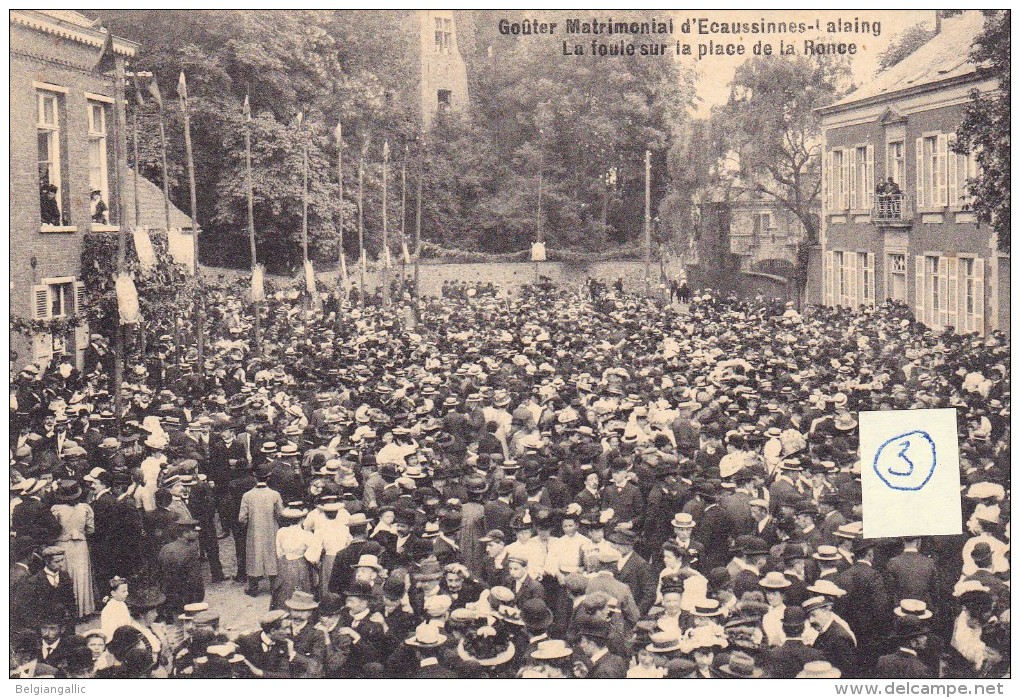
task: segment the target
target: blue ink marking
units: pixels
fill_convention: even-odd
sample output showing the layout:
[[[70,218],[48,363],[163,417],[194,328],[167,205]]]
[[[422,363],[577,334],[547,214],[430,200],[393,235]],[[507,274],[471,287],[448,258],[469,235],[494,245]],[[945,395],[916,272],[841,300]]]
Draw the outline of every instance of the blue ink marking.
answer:
[[[873,463],[873,469],[879,477],[890,489],[902,491],[917,491],[923,488],[932,477],[936,464],[936,446],[930,435],[926,431],[917,430],[898,435],[884,442],[877,451]],[[895,443],[899,447],[898,451],[885,448]],[[907,456],[908,451],[912,452],[913,458]]]

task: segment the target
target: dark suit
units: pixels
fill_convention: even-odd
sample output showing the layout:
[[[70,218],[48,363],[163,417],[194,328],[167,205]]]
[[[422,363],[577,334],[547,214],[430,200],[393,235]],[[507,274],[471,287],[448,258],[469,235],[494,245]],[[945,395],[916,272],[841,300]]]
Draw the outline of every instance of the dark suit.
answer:
[[[716,567],[725,566],[731,557],[729,550],[729,525],[725,513],[718,505],[709,504],[705,509],[694,531],[693,539],[703,545],[703,553],[697,567],[707,572]]]
[[[329,591],[342,595],[346,593],[355,573],[352,565],[356,564],[362,555],[373,555],[380,556],[385,552],[383,546],[373,540],[354,540],[335,556],[330,577]]]
[[[484,503],[484,520],[486,530],[501,530],[506,534],[509,540],[513,540],[513,532],[510,526],[513,516],[513,510],[510,505],[497,499]]]
[[[857,663],[857,646],[849,633],[838,623],[832,622],[825,632],[818,635],[813,644],[814,648],[822,652],[827,660],[835,667],[840,669],[844,678],[858,678]]]
[[[635,552],[631,554],[623,568],[615,573],[617,579],[627,585],[630,589],[641,615],[646,614],[655,601],[658,579],[657,575],[653,571],[649,563]]]
[[[816,648],[805,645],[800,639],[788,639],[783,645],[769,649],[764,653],[762,666],[771,678],[794,678],[802,669],[807,662],[824,660],[826,656]]]
[[[519,589],[516,582],[507,575],[504,580],[504,585],[514,591],[516,595],[516,604],[518,608],[522,606],[524,602],[530,599],[535,598],[545,599],[545,590],[542,584],[529,576],[525,577]]]
[[[845,615],[841,613],[857,637],[860,661],[865,669],[870,669],[878,655],[881,641],[892,617],[891,607],[883,578],[872,566],[865,562],[857,561],[851,567],[836,575],[833,582],[848,593],[841,599],[840,607],[844,610]]]
[[[290,661],[287,642],[275,642],[266,650],[262,642],[261,631],[255,631],[237,638],[239,652],[256,667],[262,670],[265,678],[299,678],[305,674],[309,665],[308,659],[299,653]]]
[[[59,523],[52,514],[50,505],[31,495],[16,506],[11,516],[11,527],[19,537],[27,537],[40,544],[52,543],[59,536],[61,528]]]
[[[625,678],[628,670],[628,663],[626,659],[611,653],[607,653],[598,660],[591,668],[587,678]]]
[[[304,677],[309,678],[316,677],[320,679],[323,675],[325,656],[325,638],[321,630],[316,629],[314,622],[307,622],[300,632],[296,635],[291,635],[295,651],[309,660],[308,666]]]
[[[890,654],[882,656],[878,660],[874,678],[909,679],[929,679],[934,677],[932,670],[915,655],[901,648]]]
[[[891,601],[897,603],[906,598],[919,599],[932,607],[934,600],[938,594],[939,584],[938,567],[933,559],[916,551],[905,551],[889,561],[886,567],[886,577],[889,584],[888,588],[891,595]]]
[[[730,535],[734,537],[743,534],[753,534],[756,529],[756,523],[751,513],[751,508],[749,503],[753,498],[749,493],[741,491],[737,491],[729,495],[722,497],[719,502],[719,506],[725,514],[730,526]]]
[[[63,607],[71,618],[77,618],[77,608],[71,580],[66,571],[59,571],[59,581],[56,588],[51,585],[43,569],[26,578],[18,587],[11,607],[11,622],[13,627],[37,628],[40,621],[58,607]]]

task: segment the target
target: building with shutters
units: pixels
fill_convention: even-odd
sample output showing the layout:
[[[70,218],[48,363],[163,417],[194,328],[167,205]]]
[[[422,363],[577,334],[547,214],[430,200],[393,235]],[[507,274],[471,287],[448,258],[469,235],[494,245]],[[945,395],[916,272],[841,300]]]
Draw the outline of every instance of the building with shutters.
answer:
[[[114,79],[97,68],[108,32],[79,12],[11,10],[10,15],[10,288],[9,311],[13,317],[26,320],[49,320],[74,317],[79,312],[84,289],[79,279],[80,257],[86,234],[117,231],[117,194],[114,180],[117,125],[114,116]],[[56,334],[39,333],[29,337],[12,332],[10,342],[14,367],[64,356],[79,364],[89,338],[87,325]],[[137,44],[114,37],[107,67],[135,54]],[[93,191],[108,209],[105,213],[93,202]]]
[[[422,117],[426,130],[430,127],[437,112],[444,110],[462,110],[468,106],[468,86],[467,71],[458,42],[458,34],[453,11],[447,10],[419,10],[414,12],[414,20],[419,26],[420,50],[418,63],[419,75],[418,83]]]
[[[823,131],[823,175],[821,240],[823,301],[826,305],[867,306],[890,298],[910,304],[919,320],[934,328],[952,327],[958,332],[985,333],[993,329],[1008,331],[1009,258],[997,251],[995,232],[988,225],[979,225],[971,208],[966,182],[977,174],[974,157],[955,154],[951,147],[973,90],[992,91],[997,85],[969,61],[971,45],[984,24],[981,12],[971,11],[944,20],[940,32],[918,50],[838,102],[819,109]]]

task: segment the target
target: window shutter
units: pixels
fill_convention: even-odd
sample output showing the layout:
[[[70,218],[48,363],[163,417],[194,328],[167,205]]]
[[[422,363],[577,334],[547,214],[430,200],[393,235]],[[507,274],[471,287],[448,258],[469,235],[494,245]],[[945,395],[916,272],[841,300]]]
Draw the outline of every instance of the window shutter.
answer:
[[[850,172],[849,185],[849,208],[852,210],[857,210],[858,194],[858,169],[859,165],[857,161],[857,147],[849,149],[849,166]]]
[[[862,208],[867,209],[871,209],[871,203],[874,199],[875,187],[875,175],[874,146],[869,144],[866,149],[866,169],[865,176],[866,180],[864,196],[864,201]]]
[[[960,188],[960,183],[965,181],[966,177],[966,173],[965,168],[961,168],[961,159],[963,156],[948,151],[947,174],[948,205],[953,208],[959,208],[962,204]]]
[[[923,208],[926,204],[924,193],[924,165],[923,142],[923,138],[916,138],[916,157],[915,161],[916,169],[916,199],[918,208]]]
[[[959,261],[957,257],[948,258],[948,280],[947,289],[948,289],[946,301],[948,324],[953,327],[959,333],[960,327],[958,322],[959,298],[959,286],[958,279]]]
[[[75,281],[74,284],[75,301],[74,314],[83,314],[85,309],[85,284],[80,281]]]
[[[843,150],[842,156],[841,179],[842,184],[841,189],[841,198],[840,207],[843,211],[849,208],[849,198],[851,174],[850,165],[850,158],[849,154],[853,150]]]
[[[832,251],[825,251],[825,257],[824,280],[824,304],[830,307],[834,305],[833,295],[834,279],[834,256]]]
[[[865,301],[868,305],[875,305],[876,295],[875,258],[875,254],[870,252],[866,254],[867,265],[869,272],[869,278],[870,286],[867,290]]]
[[[940,327],[945,327],[948,323],[948,258],[943,256],[939,258],[938,264],[939,276],[939,286],[938,290],[939,298],[939,311],[937,320]]]
[[[947,181],[948,169],[948,134],[939,134],[936,141],[938,157],[938,166],[936,174],[935,172],[936,185],[935,201],[936,205],[945,206],[949,206]]]
[[[822,164],[823,176],[822,186],[823,190],[822,194],[823,216],[829,213],[832,209],[831,192],[831,181],[832,155],[831,151],[823,152],[823,160]]]
[[[49,287],[46,285],[35,285],[33,288],[33,319],[38,320],[43,320],[50,319],[51,309],[49,295]]]
[[[984,336],[985,330],[984,305],[985,297],[984,270],[985,260],[979,257],[975,259],[974,268],[974,307],[973,330]]]
[[[856,307],[857,283],[857,258],[858,256],[856,252],[844,252],[844,263],[847,267],[847,272],[846,295],[842,301],[846,306],[851,308]]]
[[[924,266],[925,259],[923,255],[917,255],[915,258],[915,295],[916,319],[921,322],[927,322],[926,311],[925,277]]]
[[[84,350],[88,344],[89,336],[89,328],[87,324],[83,323],[75,328],[74,333],[76,360],[77,367],[81,369],[83,365],[84,355]],[[85,284],[80,281],[74,281],[75,301],[75,314],[79,316],[84,315],[85,307]]]

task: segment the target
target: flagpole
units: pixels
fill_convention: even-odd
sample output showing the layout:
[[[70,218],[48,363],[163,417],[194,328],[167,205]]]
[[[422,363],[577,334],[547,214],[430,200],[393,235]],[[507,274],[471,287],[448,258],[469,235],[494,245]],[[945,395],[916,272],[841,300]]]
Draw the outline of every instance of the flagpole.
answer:
[[[308,258],[308,146],[306,134],[303,125],[303,113],[299,113],[298,118],[298,123],[299,135],[302,141],[302,240],[302,247],[303,269],[307,266]],[[306,295],[306,300],[304,304],[306,311],[310,306],[311,302],[310,291]]]
[[[132,124],[133,176],[134,222],[133,230],[137,230],[140,225],[141,212],[139,196],[139,165],[138,142],[138,112],[143,103],[137,80],[138,76],[137,72],[133,72],[132,77],[136,95],[136,105],[132,112]],[[146,337],[144,319],[138,323],[138,340],[140,344],[140,355],[143,366],[146,359]]]
[[[419,155],[419,160],[418,175],[416,189],[416,216],[414,242],[414,281],[415,307],[417,308],[420,301],[420,285],[419,262],[421,250],[422,195],[422,185],[423,181],[425,157],[427,153],[427,142],[423,141],[421,153]]]
[[[357,200],[358,218],[358,233],[360,274],[359,305],[363,310],[365,302],[366,268],[366,255],[364,245],[363,197],[364,179],[364,159],[370,142],[366,140],[362,149],[358,167],[358,196]]]
[[[406,218],[406,170],[409,148],[405,143],[405,151],[401,169],[401,175],[400,240],[401,248],[400,253],[401,264],[400,299],[403,299],[406,270],[405,252],[406,248],[405,224]]]
[[[252,124],[249,98],[247,94],[243,106],[246,174],[246,192],[250,251],[253,288],[257,262],[257,255],[253,208],[253,193],[251,147],[251,134]],[[253,298],[254,308],[254,333],[255,351],[257,355],[261,355],[261,330],[260,326],[261,304],[260,300]]]
[[[197,374],[204,387],[204,280],[201,274],[199,259],[199,230],[197,218],[197,198],[194,161],[190,130],[190,118],[185,75],[182,70],[179,78],[178,89],[184,124],[184,133],[189,180],[189,191],[190,195],[194,266],[194,271],[198,285],[199,294],[195,301],[196,315]]]
[[[341,313],[348,282],[344,246],[344,216],[343,183],[343,150],[342,125],[339,121],[334,132],[338,154],[337,165],[337,171],[339,198],[339,211],[338,268],[338,284],[340,288],[340,307]]]
[[[383,180],[382,201],[382,216],[383,238],[382,242],[383,252],[383,271],[382,275],[383,295],[382,303],[384,308],[388,308],[390,304],[389,271],[389,262],[390,258],[388,244],[387,203],[388,178],[387,176],[389,156],[389,150],[388,141],[384,141],[383,154],[382,176]]]
[[[167,160],[167,149],[162,97],[157,84],[154,75],[149,89],[157,104],[158,110],[161,163],[162,167],[162,183],[165,224],[165,229],[168,236],[171,228],[170,201],[169,192],[169,180]],[[181,338],[179,310],[175,304],[174,321],[175,364],[179,367],[181,359]]]
[[[127,127],[124,101],[125,85],[125,67],[123,58],[117,58],[115,62],[115,101],[114,105],[117,128],[115,143],[116,176],[115,180],[117,188],[118,231],[116,271],[118,277],[124,271],[126,252],[127,213],[124,195],[125,186],[123,169],[126,150],[126,135]],[[115,339],[114,400],[118,426],[123,424],[123,387],[125,363],[124,349],[125,351],[124,326],[119,319]]]
[[[645,155],[645,213],[644,230],[645,244],[644,258],[646,295],[650,295],[651,274],[650,270],[651,252],[651,206],[650,183],[651,172],[650,159],[650,150],[646,150]]]

